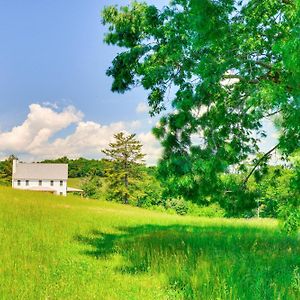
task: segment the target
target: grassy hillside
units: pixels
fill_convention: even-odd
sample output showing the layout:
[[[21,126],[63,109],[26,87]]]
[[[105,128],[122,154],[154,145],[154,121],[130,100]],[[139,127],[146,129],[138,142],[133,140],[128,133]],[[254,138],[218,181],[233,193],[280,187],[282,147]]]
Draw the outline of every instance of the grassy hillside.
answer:
[[[68,178],[68,186],[76,188],[81,188],[81,186],[83,182],[83,178]]]
[[[32,192],[13,191],[9,188],[0,187],[0,299],[248,299],[300,299],[300,251],[299,240],[287,237],[280,233],[275,221],[254,221],[207,219],[173,216],[106,202],[86,200],[73,197],[66,198]]]

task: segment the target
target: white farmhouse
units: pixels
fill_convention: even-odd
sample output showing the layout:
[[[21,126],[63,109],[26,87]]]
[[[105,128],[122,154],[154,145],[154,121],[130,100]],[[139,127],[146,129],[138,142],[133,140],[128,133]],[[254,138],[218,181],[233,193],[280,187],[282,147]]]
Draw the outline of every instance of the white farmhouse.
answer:
[[[58,195],[62,195],[66,196],[67,192],[68,168],[67,164],[25,163],[21,163],[16,160],[13,161],[12,184],[12,188],[18,189],[40,191],[50,192]]]

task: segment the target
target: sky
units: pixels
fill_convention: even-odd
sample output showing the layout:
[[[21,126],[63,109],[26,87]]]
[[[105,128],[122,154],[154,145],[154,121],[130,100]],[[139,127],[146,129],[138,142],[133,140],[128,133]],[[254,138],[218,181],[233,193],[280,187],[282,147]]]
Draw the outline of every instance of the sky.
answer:
[[[154,121],[147,115],[146,94],[142,89],[136,89],[123,95],[110,92],[112,79],[107,77],[105,73],[111,62],[120,49],[104,44],[103,40],[106,29],[101,23],[100,11],[107,5],[126,5],[130,1],[118,0],[8,0],[0,0],[0,101],[1,105],[0,116],[0,159],[12,153],[24,160],[36,160],[63,155],[74,157],[82,156],[96,158],[101,155],[100,150],[105,147],[113,134],[118,130],[125,130],[129,132],[136,132],[145,145],[149,163],[154,163],[160,153],[159,146],[150,132]],[[151,0],[146,1],[161,7],[169,2],[167,0]]]
[[[103,40],[106,29],[101,23],[100,12],[106,5],[127,5],[129,1],[123,0],[0,0],[0,101],[1,105],[0,116],[0,159],[12,154],[17,155],[21,160],[32,161],[62,156],[77,157],[100,158],[102,149],[112,140],[113,134],[119,131],[134,132],[144,145],[144,151],[147,155],[147,164],[155,164],[161,153],[161,148],[151,133],[151,129],[156,121],[148,116],[147,95],[141,88],[122,94],[111,93],[112,79],[107,77],[105,73],[111,62],[120,49],[104,44]],[[169,0],[148,0],[146,1],[159,7],[168,4]],[[261,146],[267,148],[273,142],[272,137]]]

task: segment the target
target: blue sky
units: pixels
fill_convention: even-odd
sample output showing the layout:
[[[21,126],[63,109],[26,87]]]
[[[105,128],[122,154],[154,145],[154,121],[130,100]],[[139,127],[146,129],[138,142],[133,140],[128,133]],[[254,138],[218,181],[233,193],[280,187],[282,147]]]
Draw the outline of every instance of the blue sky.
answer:
[[[159,145],[151,135],[150,131],[155,121],[149,118],[145,106],[147,95],[141,88],[122,94],[111,93],[111,79],[104,74],[119,49],[104,44],[103,40],[106,29],[101,23],[100,13],[104,6],[117,4],[126,5],[129,1],[121,0],[0,0],[0,101],[1,105],[0,116],[0,159],[12,153],[25,160],[36,160],[64,155],[72,156],[100,157],[100,148],[105,147],[113,133],[118,130],[125,130],[129,132],[137,132],[139,137],[145,145],[145,151],[148,155],[148,163],[154,163],[160,153]],[[161,7],[169,2],[168,0],[147,0],[147,2]],[[272,137],[262,146],[266,148],[272,143]]]
[[[146,103],[146,93],[141,89],[136,89],[123,95],[111,93],[111,79],[104,74],[119,49],[104,44],[103,40],[106,29],[101,23],[100,13],[104,6],[117,4],[126,5],[130,1],[118,0],[25,0],[0,0],[0,99],[1,103],[0,118],[0,132],[12,131],[13,127],[22,125],[28,117],[31,104],[43,105],[53,103],[57,110],[62,110],[71,105],[84,114],[80,121],[91,121],[108,126],[115,122],[140,122],[140,126],[135,126],[135,131],[142,133],[150,132],[151,124],[144,108],[138,114],[136,107],[142,103]],[[52,140],[70,133],[76,129],[77,123],[75,122],[53,133]],[[27,151],[21,145],[2,150],[2,157],[12,152],[24,157]],[[148,2],[161,7],[169,2],[166,0],[149,0]],[[36,159],[40,156],[33,153],[29,158]],[[90,153],[85,153],[89,156],[94,156]],[[14,138],[18,137],[14,131]]]
[[[34,0],[0,0],[0,95],[1,103],[0,122],[1,130],[6,130],[25,118],[28,111],[28,105],[34,102],[55,102],[63,105],[72,104],[84,112],[86,118],[105,123],[121,120],[131,120],[137,103],[145,99],[145,94],[140,89],[123,95],[114,94],[110,92],[111,80],[105,76],[105,71],[118,50],[104,44],[103,38],[105,30],[100,21],[100,12],[104,6],[112,4],[120,4],[124,5],[130,1],[113,0],[102,0],[44,0],[40,1]],[[147,1],[160,6],[168,2],[165,0]]]

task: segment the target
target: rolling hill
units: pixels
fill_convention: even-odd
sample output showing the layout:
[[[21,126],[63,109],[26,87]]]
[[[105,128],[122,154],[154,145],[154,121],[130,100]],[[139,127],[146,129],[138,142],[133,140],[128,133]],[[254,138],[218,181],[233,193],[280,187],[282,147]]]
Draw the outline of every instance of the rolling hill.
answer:
[[[210,219],[174,216],[113,203],[83,199],[74,196],[62,197],[34,192],[15,191],[10,188],[0,187],[0,299],[256,299],[300,299],[300,244],[296,237],[288,237],[280,232],[276,220],[240,220]]]

